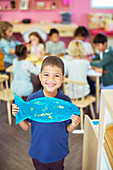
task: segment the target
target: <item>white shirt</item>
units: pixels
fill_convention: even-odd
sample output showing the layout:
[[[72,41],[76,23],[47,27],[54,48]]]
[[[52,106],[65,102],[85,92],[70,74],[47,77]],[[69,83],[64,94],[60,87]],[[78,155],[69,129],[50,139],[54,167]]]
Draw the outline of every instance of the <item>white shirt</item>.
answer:
[[[85,47],[87,55],[95,54],[94,53],[94,51],[91,44],[88,42],[84,42]]]
[[[41,53],[41,52],[44,47],[44,46],[41,42],[37,47],[37,50],[40,57]],[[35,47],[33,46],[31,46],[31,51],[30,49],[31,54],[35,54]]]
[[[90,89],[87,81],[87,72],[91,67],[89,61],[85,60],[86,59],[77,60],[73,59],[75,60],[68,61],[64,61],[65,67],[65,74],[69,76],[67,77],[72,80],[79,81],[83,82],[84,80],[87,84],[83,87],[85,87],[84,90],[84,95],[86,96],[90,93]],[[82,86],[79,85],[78,90],[78,98],[81,98],[82,96]],[[76,98],[76,85],[74,88],[74,98]],[[72,94],[68,94],[67,92],[67,95],[72,98],[73,95]],[[66,88],[68,93],[68,86]]]
[[[11,86],[12,91],[18,94],[19,95],[23,96],[27,96],[31,94],[33,91],[34,90],[33,87],[31,80],[31,73],[36,74],[34,75],[38,75],[40,70],[38,69],[40,68],[35,67],[32,63],[26,60],[23,60],[19,61],[16,59],[14,59],[13,62],[13,80]]]

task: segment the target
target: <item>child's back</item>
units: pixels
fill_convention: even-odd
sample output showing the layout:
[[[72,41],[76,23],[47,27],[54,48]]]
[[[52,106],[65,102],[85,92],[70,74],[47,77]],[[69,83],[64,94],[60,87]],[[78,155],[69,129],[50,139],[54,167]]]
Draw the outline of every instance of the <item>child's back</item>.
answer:
[[[33,67],[31,62],[30,64],[30,62],[25,60],[19,61],[16,59],[14,59],[13,66],[13,80],[11,85],[11,89],[18,94],[22,96],[27,96],[33,92],[33,86],[31,80],[31,73],[33,73],[37,75],[38,75],[39,70],[35,68],[36,69],[33,69],[34,65]]]
[[[17,93],[18,94],[22,96],[27,96],[33,92],[33,86],[31,82],[30,75],[31,77],[31,73],[35,73],[33,74],[38,75],[39,71],[39,69],[33,65],[33,64],[28,61],[24,59],[20,60],[18,59],[14,59],[13,64],[13,80],[11,86],[12,91]],[[17,50],[18,51],[20,52],[21,49],[25,54],[25,51],[27,51],[27,48],[23,45],[18,45],[16,48],[16,52],[18,56]]]
[[[89,68],[90,70],[90,65],[89,61],[87,61],[84,57],[86,53],[84,50],[84,44],[83,42],[78,40],[79,41],[73,40],[75,41],[71,41],[68,48],[68,52],[72,57],[73,55],[73,60],[69,61],[66,62],[66,69],[67,69],[66,71],[69,79],[83,82],[84,80],[87,84],[83,87],[85,87],[84,92],[85,96],[87,96],[89,94],[90,90],[87,80],[87,72]],[[79,86],[78,91],[78,97],[81,98],[82,96],[82,86]],[[74,98],[76,98],[76,88],[75,86],[75,91]]]
[[[90,65],[88,61],[84,59],[80,60],[76,60],[68,61],[67,63],[68,67],[67,65],[68,69],[68,77],[69,79],[78,81],[82,82],[84,82],[82,81],[87,82],[87,72],[90,67]],[[90,93],[90,89],[88,83],[84,86],[84,95],[86,96]],[[82,96],[82,86],[79,85],[78,90],[78,97],[81,98]],[[74,90],[75,91],[74,98],[76,98],[76,86]],[[71,98],[73,97],[68,94]]]

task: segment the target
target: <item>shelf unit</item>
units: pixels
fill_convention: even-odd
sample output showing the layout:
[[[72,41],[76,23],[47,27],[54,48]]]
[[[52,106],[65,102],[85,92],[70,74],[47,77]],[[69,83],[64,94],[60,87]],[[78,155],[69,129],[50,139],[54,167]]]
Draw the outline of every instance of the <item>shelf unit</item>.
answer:
[[[110,144],[112,143],[106,143],[106,138],[105,136],[106,132],[106,128],[111,127],[113,124],[113,90],[102,90],[101,93],[101,98],[100,115],[99,124],[97,127],[93,124],[91,119],[86,115],[85,118],[85,126],[84,131],[85,129],[83,144],[83,157],[82,170],[112,170],[113,168],[113,156],[110,154],[108,153],[113,153],[113,151],[109,146],[109,152],[106,151],[108,151],[105,146],[107,144],[109,144],[111,146]]]
[[[0,11],[16,10],[17,9],[26,11],[24,10],[32,10],[30,9],[35,10],[60,10],[58,9],[63,10],[70,9],[71,4],[64,5],[63,2],[63,0],[62,1],[60,0],[0,0]]]
[[[101,99],[100,116],[100,120],[99,133],[98,144],[97,161],[97,165],[96,170],[112,170],[112,167],[109,160],[109,157],[108,157],[104,147],[105,140],[104,138],[106,127],[109,125],[113,125],[113,90],[102,90],[101,93]]]
[[[65,5],[67,6],[63,5],[63,1],[61,0],[33,0],[33,9],[38,10],[51,10],[66,9],[70,9],[70,5]]]
[[[40,28],[48,33],[49,33],[49,32],[51,28],[55,28],[58,29],[59,33],[60,33],[60,37],[73,37],[74,32],[77,27],[78,26],[74,23],[70,24],[51,24],[53,23],[47,24],[42,24],[34,23],[26,24],[21,23],[17,24],[13,24],[14,27],[13,30],[14,33],[18,33],[19,32],[23,34],[24,33],[28,31],[29,29],[34,28]]]
[[[18,9],[21,10],[27,11],[28,10],[32,9],[32,0],[18,0]]]
[[[83,149],[82,170],[96,170],[96,166],[97,154],[98,138],[98,126],[100,125],[94,125],[92,121],[88,115],[85,115],[85,123],[84,132],[83,145]]]
[[[15,10],[17,9],[17,0],[0,0],[0,11],[4,11]]]

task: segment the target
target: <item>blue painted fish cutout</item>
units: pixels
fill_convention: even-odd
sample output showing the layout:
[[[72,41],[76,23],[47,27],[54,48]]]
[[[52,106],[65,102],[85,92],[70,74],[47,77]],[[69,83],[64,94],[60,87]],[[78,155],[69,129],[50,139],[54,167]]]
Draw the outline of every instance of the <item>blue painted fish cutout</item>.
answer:
[[[17,124],[22,121],[26,119],[30,119],[39,122],[47,123],[58,122],[64,121],[70,119],[70,117],[73,115],[71,114],[80,115],[80,112],[77,106],[71,103],[57,98],[49,97],[43,97],[31,100],[27,102],[26,102],[22,99],[15,93],[14,95],[15,99],[15,103],[19,108],[19,112],[15,115],[16,119],[16,124]]]

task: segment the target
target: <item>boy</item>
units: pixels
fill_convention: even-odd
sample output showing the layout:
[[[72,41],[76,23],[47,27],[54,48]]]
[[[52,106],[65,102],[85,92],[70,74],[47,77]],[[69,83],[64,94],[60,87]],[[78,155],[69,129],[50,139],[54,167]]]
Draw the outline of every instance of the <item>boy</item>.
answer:
[[[102,33],[98,34],[95,37],[93,42],[94,42],[96,48],[99,52],[103,53],[103,56],[101,60],[99,61],[101,62],[90,62],[91,66],[95,67],[99,67],[101,68],[102,66],[103,70],[103,74],[102,76],[103,82],[103,86],[104,86],[103,88],[109,89],[109,88],[113,89],[113,51],[108,49],[107,46],[107,36],[104,34],[100,34]],[[99,54],[95,59],[100,59],[100,58]]]
[[[59,38],[59,33],[57,29],[51,29],[49,35],[49,39],[51,39],[47,42],[46,43],[46,49],[45,53],[47,53],[44,55],[51,56],[49,55],[54,55],[58,57],[60,57],[64,55],[66,53],[65,46],[64,42],[60,41]]]
[[[63,167],[64,159],[68,154],[69,153],[68,146],[68,132],[72,132],[80,122],[80,117],[75,115],[72,115],[70,120],[64,121],[65,122],[53,123],[41,123],[30,120],[26,120],[19,123],[19,124],[24,130],[28,130],[31,126],[31,143],[29,151],[29,154],[32,158],[33,163],[36,169],[37,170],[50,170],[48,169],[57,170],[63,170]],[[71,99],[67,96],[62,93],[59,88],[61,85],[64,79],[64,66],[63,62],[60,58],[53,56],[52,56],[45,58],[42,64],[41,71],[39,74],[39,77],[41,81],[43,88],[29,96],[27,100],[28,101],[36,98],[43,97],[54,97],[71,102]],[[12,106],[12,113],[15,117],[16,112],[17,114],[19,109],[14,103]]]

